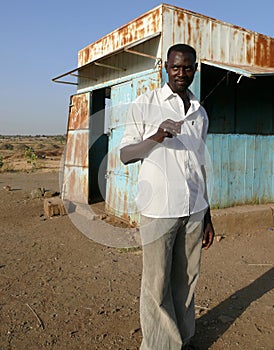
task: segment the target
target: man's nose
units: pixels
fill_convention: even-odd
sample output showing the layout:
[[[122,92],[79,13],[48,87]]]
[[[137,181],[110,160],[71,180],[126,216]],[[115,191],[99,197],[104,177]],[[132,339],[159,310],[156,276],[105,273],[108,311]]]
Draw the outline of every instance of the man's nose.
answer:
[[[185,69],[183,68],[185,67],[180,67],[178,70],[177,75],[180,76],[184,76],[186,73]]]

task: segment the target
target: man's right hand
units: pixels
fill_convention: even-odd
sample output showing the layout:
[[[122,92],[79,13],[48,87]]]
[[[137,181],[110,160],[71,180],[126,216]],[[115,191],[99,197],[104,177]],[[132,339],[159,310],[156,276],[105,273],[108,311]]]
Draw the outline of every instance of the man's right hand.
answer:
[[[163,142],[163,141],[166,137],[171,138],[174,136],[176,136],[181,133],[181,125],[185,122],[183,121],[176,121],[169,119],[168,119],[163,122],[160,125],[157,131],[154,135],[149,138],[150,139],[159,143]]]

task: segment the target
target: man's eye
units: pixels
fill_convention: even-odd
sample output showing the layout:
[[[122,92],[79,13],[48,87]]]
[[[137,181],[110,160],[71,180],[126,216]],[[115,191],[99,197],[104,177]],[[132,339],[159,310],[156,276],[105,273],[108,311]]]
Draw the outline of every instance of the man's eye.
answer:
[[[177,67],[173,67],[174,72],[175,71],[178,71],[179,68]]]
[[[186,67],[185,70],[187,72],[192,72],[193,71],[193,67]]]

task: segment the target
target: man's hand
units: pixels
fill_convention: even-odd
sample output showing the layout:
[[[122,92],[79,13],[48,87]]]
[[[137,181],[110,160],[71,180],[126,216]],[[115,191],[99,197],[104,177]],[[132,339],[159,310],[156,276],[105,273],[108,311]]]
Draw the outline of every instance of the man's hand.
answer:
[[[215,234],[213,226],[211,222],[209,222],[205,225],[204,229],[204,233],[203,237],[202,248],[205,248],[206,250],[212,245],[214,238]]]
[[[163,122],[160,125],[156,133],[152,136],[149,138],[159,143],[163,142],[163,141],[166,137],[171,138],[174,136],[177,136],[177,134],[181,133],[181,125],[185,122],[183,121],[176,121],[169,119],[168,119]]]
[[[183,120],[179,121],[175,121],[170,119],[168,119],[166,120],[160,124],[159,129],[166,133],[167,137],[177,136],[177,134],[181,133],[181,126],[184,122]]]

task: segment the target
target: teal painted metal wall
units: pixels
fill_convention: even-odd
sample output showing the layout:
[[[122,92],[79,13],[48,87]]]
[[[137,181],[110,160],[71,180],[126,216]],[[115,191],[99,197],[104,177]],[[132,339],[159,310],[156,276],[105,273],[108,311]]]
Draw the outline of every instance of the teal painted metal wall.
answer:
[[[210,158],[211,164],[208,162],[207,167],[207,171],[211,188],[211,180],[213,180],[213,187],[210,201],[212,207],[220,208],[247,203],[254,204],[270,202],[274,202],[274,136],[229,134],[209,134],[206,142]]]

